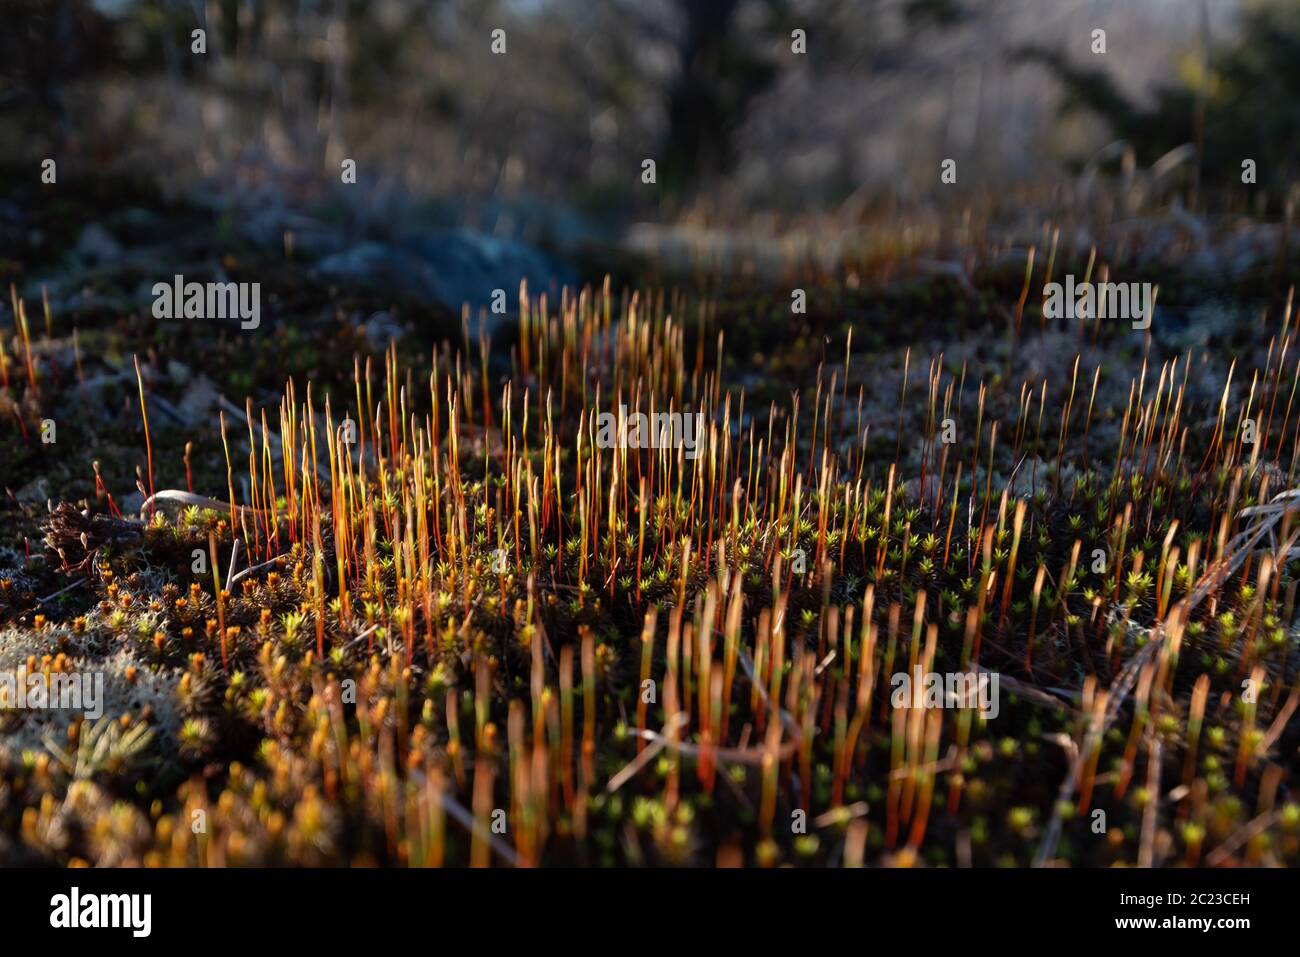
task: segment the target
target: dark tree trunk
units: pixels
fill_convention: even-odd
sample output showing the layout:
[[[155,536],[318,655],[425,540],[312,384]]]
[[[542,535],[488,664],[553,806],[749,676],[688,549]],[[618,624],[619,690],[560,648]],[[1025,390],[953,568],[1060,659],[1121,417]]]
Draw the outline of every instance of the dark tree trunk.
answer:
[[[733,34],[735,14],[740,0],[684,0],[678,5],[685,22],[679,50],[681,72],[669,95],[667,141],[663,154],[661,182],[668,191],[681,191],[689,184],[729,169],[734,160],[733,135],[753,97],[769,83],[775,71],[771,64],[744,48],[743,42]]]

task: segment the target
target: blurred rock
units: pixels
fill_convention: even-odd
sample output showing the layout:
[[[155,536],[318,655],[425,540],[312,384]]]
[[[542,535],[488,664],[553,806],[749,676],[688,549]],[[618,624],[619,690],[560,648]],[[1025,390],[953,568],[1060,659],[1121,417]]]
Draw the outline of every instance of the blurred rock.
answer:
[[[320,260],[315,268],[321,275],[440,302],[457,312],[467,303],[475,316],[481,308],[490,308],[495,289],[505,290],[507,311],[515,312],[520,281],[527,281],[530,292],[554,291],[577,282],[577,274],[537,249],[515,240],[494,238],[467,230],[435,230],[410,234],[392,243],[367,241]]]
[[[188,421],[194,423],[205,421],[216,406],[219,397],[217,389],[206,375],[200,374],[189,381],[184,395],[177,407],[181,415]]]
[[[108,230],[98,223],[91,223],[85,226],[73,251],[75,256],[90,265],[104,265],[118,260],[122,254],[122,246]]]
[[[474,313],[481,307],[490,307],[495,289],[505,289],[508,311],[515,311],[519,282],[526,281],[532,294],[553,290],[557,295],[561,286],[577,283],[576,274],[555,262],[541,251],[516,240],[496,238],[467,230],[446,230],[412,235],[400,244],[431,268],[439,298],[455,310],[467,302]]]
[[[19,490],[16,494],[18,501],[26,503],[44,503],[50,496],[49,487],[46,479],[42,477],[33,480]]]
[[[385,350],[391,341],[400,340],[405,331],[389,312],[381,311],[373,314],[360,326],[373,348],[377,351]]]
[[[326,257],[316,264],[316,271],[326,278],[349,282],[424,299],[439,298],[431,272],[426,264],[386,243],[367,241]]]

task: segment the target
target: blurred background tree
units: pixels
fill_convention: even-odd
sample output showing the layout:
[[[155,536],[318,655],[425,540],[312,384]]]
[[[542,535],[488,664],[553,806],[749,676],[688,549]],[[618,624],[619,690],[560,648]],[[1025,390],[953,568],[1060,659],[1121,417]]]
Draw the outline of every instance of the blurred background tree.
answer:
[[[1296,177],[1299,7],[1290,0],[1219,0],[1207,5],[1213,39],[1208,70],[1196,0],[536,0],[8,0],[0,40],[0,132],[17,150],[45,157],[72,133],[95,161],[152,170],[168,185],[181,190],[195,182],[275,183],[281,191],[327,187],[342,158],[356,159],[376,205],[404,195],[434,197],[462,208],[526,202],[616,220],[677,216],[710,209],[721,219],[762,209],[794,214],[830,209],[851,218],[880,197],[938,201],[938,163],[951,156],[961,164],[960,186],[941,197],[966,201],[1057,174],[1062,159],[1081,163],[1110,137],[1128,140],[1145,163],[1180,144],[1204,141],[1203,180],[1209,185],[1240,182],[1240,156],[1251,155],[1273,193]],[[1110,54],[1090,63],[1087,38],[1096,25],[1110,32]],[[638,176],[644,158],[658,161],[658,188],[645,190]],[[208,53],[192,56],[189,36],[198,25],[207,29]],[[508,33],[508,54],[493,55],[489,35],[499,27]],[[793,29],[806,31],[807,54],[791,51]]]
[[[753,103],[777,81],[780,73],[802,55],[815,71],[826,72],[851,66],[871,76],[906,62],[909,48],[923,42],[928,28],[956,23],[966,14],[959,0],[714,0],[706,3],[678,0],[655,13],[641,0],[620,0],[612,5],[611,17],[637,25],[636,35],[663,43],[674,69],[666,84],[653,76],[647,78],[664,100],[667,121],[660,152],[662,183],[673,194],[734,169],[736,131],[745,124]],[[909,28],[909,35],[896,42],[885,41],[875,29],[882,14],[899,13]],[[813,48],[813,55],[794,52],[794,30],[802,30],[804,51]],[[603,70],[617,69],[618,61],[606,60]]]
[[[1265,186],[1275,208],[1300,173],[1300,5],[1293,0],[1250,0],[1242,6],[1238,27],[1234,34],[1215,41],[1208,26],[1209,0],[1200,0],[1199,9],[1189,3],[1186,8],[1197,15],[1201,41],[1182,55],[1176,80],[1157,83],[1145,98],[1122,89],[1101,57],[1096,67],[1082,65],[1059,48],[1050,49],[1036,45],[1022,48],[1021,58],[1044,65],[1063,85],[1062,116],[1082,111],[1099,117],[1114,136],[1130,145],[1139,163],[1148,165],[1186,143],[1199,147],[1199,162],[1193,163],[1187,185],[1193,203],[1198,190],[1211,183],[1218,192],[1240,190],[1243,159],[1255,160],[1259,185]]]

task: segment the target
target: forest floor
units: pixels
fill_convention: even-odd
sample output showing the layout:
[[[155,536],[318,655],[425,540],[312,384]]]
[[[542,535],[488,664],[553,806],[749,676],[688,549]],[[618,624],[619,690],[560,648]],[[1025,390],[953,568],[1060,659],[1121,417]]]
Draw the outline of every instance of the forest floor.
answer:
[[[0,710],[0,863],[295,864],[1199,865],[1300,865],[1300,664],[1293,500],[1300,451],[1295,238],[1274,225],[1157,212],[1098,225],[1061,217],[1045,230],[953,228],[922,244],[887,238],[761,275],[666,266],[625,251],[576,264],[585,289],[510,291],[510,316],[463,314],[410,292],[326,276],[290,236],[261,246],[221,217],[125,181],[43,193],[14,190],[0,200],[1,279],[14,287],[0,346],[0,672],[17,675],[103,675],[102,716],[34,706]],[[1051,281],[1097,279],[1159,284],[1151,328],[1122,319],[1043,318],[1043,290]],[[261,324],[153,317],[149,289],[173,277],[260,283]],[[620,408],[703,413],[708,437],[698,449],[601,447],[596,417]],[[986,696],[922,693],[935,682]]]

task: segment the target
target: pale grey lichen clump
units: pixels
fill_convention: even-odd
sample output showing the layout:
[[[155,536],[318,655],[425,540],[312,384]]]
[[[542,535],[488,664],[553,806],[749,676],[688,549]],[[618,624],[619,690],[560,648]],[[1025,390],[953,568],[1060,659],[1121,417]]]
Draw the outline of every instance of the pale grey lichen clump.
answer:
[[[135,650],[115,641],[91,623],[80,633],[65,624],[51,624],[37,631],[13,627],[0,630],[0,671],[11,672],[25,665],[31,655],[39,660],[62,653],[68,656],[68,672],[103,675],[103,700],[99,702],[104,717],[115,719],[128,714],[135,720],[148,709],[153,736],[153,748],[158,758],[174,754],[182,719],[177,702],[176,691],[182,672],[174,668],[144,662]],[[68,727],[80,716],[78,711],[49,708],[8,708],[0,711],[0,758],[20,758],[25,752],[38,753],[49,751],[49,741],[66,742]]]

